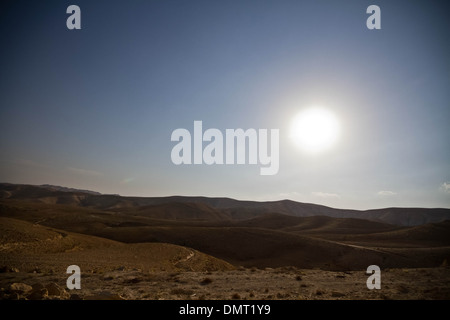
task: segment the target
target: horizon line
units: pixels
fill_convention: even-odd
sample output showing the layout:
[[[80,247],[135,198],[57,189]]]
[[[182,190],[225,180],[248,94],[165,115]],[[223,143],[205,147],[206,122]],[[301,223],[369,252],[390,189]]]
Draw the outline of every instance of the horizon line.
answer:
[[[439,209],[450,210],[450,208],[442,207],[436,207],[400,206],[384,207],[365,209],[341,208],[333,207],[317,203],[305,202],[294,200],[287,198],[275,200],[258,200],[240,199],[232,197],[224,196],[216,196],[194,195],[182,195],[178,194],[161,196],[128,195],[116,193],[103,193],[98,191],[81,188],[70,187],[64,186],[45,183],[45,184],[12,183],[10,182],[0,182],[0,184],[19,185],[38,187],[56,187],[68,189],[72,189],[76,191],[87,193],[89,192],[96,193],[100,195],[125,197],[132,198],[169,198],[173,197],[194,198],[223,199],[232,200],[242,202],[271,203],[288,201],[301,204],[311,205],[324,207],[335,210],[357,211],[361,211],[361,212],[378,210],[395,209]],[[60,191],[63,192],[72,192],[70,191]]]

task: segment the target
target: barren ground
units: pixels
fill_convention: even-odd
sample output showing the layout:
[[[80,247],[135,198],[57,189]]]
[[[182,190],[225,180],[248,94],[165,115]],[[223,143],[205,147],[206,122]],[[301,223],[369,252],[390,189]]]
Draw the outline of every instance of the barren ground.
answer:
[[[178,272],[146,272],[121,268],[118,270],[98,273],[94,272],[81,272],[81,290],[68,290],[66,286],[67,275],[62,273],[18,272],[0,273],[0,294],[2,299],[26,298],[24,294],[13,293],[10,289],[12,283],[23,283],[34,287],[46,287],[53,283],[62,290],[60,295],[45,295],[39,298],[48,299],[112,299],[189,300],[241,299],[252,300],[276,299],[289,300],[346,299],[450,299],[450,268],[390,269],[381,271],[381,290],[369,290],[366,286],[367,275],[363,271],[337,272],[318,270],[298,269],[290,267],[272,269],[240,268],[229,271],[197,272],[182,271]]]
[[[136,198],[102,195],[92,196],[82,192],[59,192],[40,187],[0,184],[0,299],[128,299],[132,300],[219,299],[273,300],[380,299],[450,299],[450,220],[407,227],[370,220],[321,216],[292,216],[271,211],[274,203],[254,204],[263,207],[261,212],[247,207],[231,207],[225,210],[212,201],[214,208],[199,198],[197,203],[161,202],[169,199]],[[397,213],[396,217],[436,219],[449,213],[447,209],[430,212],[426,209],[406,210]],[[381,269],[381,290],[369,290],[365,284],[369,276],[365,272],[368,265],[378,265]],[[68,265],[78,265],[81,270],[81,290],[69,290],[66,286]],[[299,203],[296,214],[308,213],[313,207]],[[284,201],[276,206],[283,213],[293,203]]]

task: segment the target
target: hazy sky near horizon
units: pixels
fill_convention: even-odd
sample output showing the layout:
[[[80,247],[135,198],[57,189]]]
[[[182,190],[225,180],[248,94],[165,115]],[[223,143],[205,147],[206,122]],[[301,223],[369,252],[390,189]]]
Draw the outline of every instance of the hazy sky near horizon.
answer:
[[[0,6],[0,121],[1,133],[0,182],[59,185],[125,195],[151,196],[182,195],[218,196],[255,200],[289,199],[344,208],[366,209],[393,206],[450,207],[450,25],[448,1],[351,0],[347,1],[301,0],[125,1],[19,1],[2,2]],[[171,132],[180,127],[193,132],[193,120],[202,120],[204,129],[280,129],[280,165],[278,174],[264,177],[259,174],[260,165],[174,165],[171,160]],[[289,137],[291,120],[301,111],[317,104],[336,114],[342,132],[333,148],[319,154],[308,154],[299,149]],[[81,30],[68,30],[66,8],[74,3],[81,8]],[[381,8],[381,30],[368,30],[366,8],[373,3]]]

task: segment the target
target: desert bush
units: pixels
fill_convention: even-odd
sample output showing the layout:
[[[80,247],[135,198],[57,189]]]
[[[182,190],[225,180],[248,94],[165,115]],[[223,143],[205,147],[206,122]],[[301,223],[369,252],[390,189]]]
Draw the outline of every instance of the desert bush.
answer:
[[[323,290],[317,289],[315,293],[317,295],[323,295],[325,292]]]
[[[177,295],[191,295],[195,292],[193,290],[181,288],[175,288],[170,291],[170,294]]]
[[[208,278],[205,278],[202,280],[200,284],[203,285],[207,285],[213,282],[213,281],[212,279],[207,277]]]

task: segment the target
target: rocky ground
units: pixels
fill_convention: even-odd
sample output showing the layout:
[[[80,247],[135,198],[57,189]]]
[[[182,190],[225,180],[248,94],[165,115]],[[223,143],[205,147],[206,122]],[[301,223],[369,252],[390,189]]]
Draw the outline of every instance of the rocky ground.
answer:
[[[120,300],[140,300],[144,299],[155,300],[213,300],[217,299],[256,300],[308,300],[351,299],[363,300],[370,299],[450,299],[450,268],[388,269],[381,271],[381,290],[369,290],[366,285],[367,276],[364,271],[338,272],[288,267],[272,269],[243,268],[227,271],[197,272],[182,271],[176,272],[147,272],[137,269],[119,268],[109,272],[81,271],[81,290],[69,290],[66,286],[67,274],[56,272],[42,272],[38,269],[25,272],[9,267],[2,267],[0,275],[0,299],[25,299],[34,300],[47,299]]]

